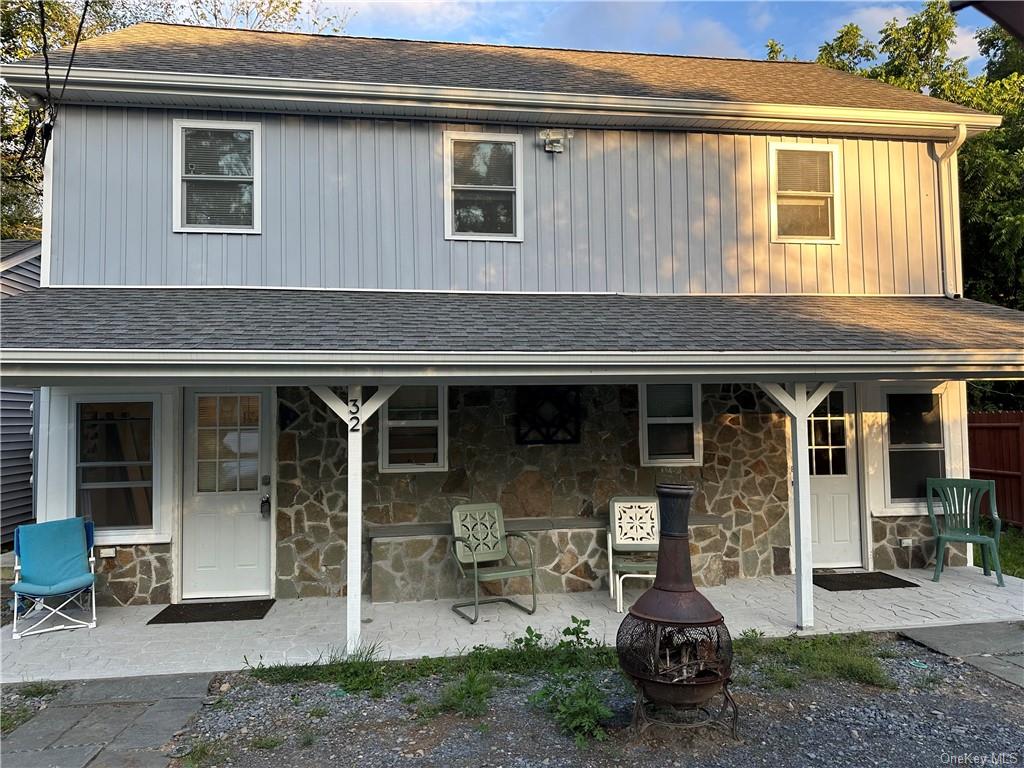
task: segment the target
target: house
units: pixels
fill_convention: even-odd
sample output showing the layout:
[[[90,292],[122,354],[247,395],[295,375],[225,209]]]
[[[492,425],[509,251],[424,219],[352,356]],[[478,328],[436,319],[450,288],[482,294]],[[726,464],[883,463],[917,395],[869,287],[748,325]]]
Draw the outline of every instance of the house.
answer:
[[[349,647],[358,643],[362,594],[384,602],[445,597],[458,592],[446,526],[453,504],[499,500],[514,527],[534,539],[543,591],[601,589],[606,575],[604,536],[610,497],[651,494],[659,478],[697,483],[693,536],[697,579],[703,584],[796,573],[796,625],[813,625],[812,567],[919,568],[933,555],[922,490],[926,476],[968,474],[965,379],[1022,376],[1021,313],[966,300],[962,296],[956,150],[966,138],[999,125],[999,118],[812,64],[335,37],[141,24],[80,45],[46,162],[42,290],[4,301],[2,342],[6,377],[41,389],[39,518],[90,515],[98,526],[104,599],[123,604],[253,596],[346,595]],[[7,81],[22,94],[47,97],[43,62],[33,59],[4,67]],[[69,63],[65,52],[50,56],[54,72]]]
[[[32,390],[2,387],[0,391],[0,505],[0,545],[6,548],[12,545],[15,527],[34,520],[32,471],[33,467],[35,402],[37,393]],[[38,288],[41,262],[41,243],[37,240],[5,240],[0,243],[0,296],[11,296]]]

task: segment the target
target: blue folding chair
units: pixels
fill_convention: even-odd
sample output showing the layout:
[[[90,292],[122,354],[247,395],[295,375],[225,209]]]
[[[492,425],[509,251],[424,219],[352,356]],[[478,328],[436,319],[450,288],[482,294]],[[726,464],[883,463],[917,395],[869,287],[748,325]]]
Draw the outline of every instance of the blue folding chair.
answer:
[[[22,526],[16,528],[14,540],[15,564],[15,582],[10,589],[15,594],[12,636],[16,640],[24,636],[65,629],[96,626],[95,582],[94,527],[92,522],[77,518]],[[26,630],[19,631],[18,620],[42,610],[46,614]],[[72,617],[65,612],[73,603],[85,612],[91,610],[91,620],[86,620]],[[55,626],[41,626],[59,617],[65,623]],[[23,600],[31,602],[27,608],[19,611]],[[56,608],[46,603],[47,599],[60,605]],[[90,605],[83,602],[87,592],[90,598]]]

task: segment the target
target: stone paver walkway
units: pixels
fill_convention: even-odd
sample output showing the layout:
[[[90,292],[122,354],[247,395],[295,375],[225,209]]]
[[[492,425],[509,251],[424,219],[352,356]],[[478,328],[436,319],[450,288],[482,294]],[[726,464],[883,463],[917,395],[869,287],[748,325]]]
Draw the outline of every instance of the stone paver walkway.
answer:
[[[1024,622],[1001,622],[997,623],[978,623],[947,627],[926,627],[903,632],[906,637],[943,655],[961,658],[964,662],[1020,687],[1024,688]]]
[[[263,620],[147,626],[146,622],[162,608],[157,605],[100,610],[97,629],[53,633],[12,642],[9,627],[2,629],[2,681],[8,682],[237,670],[245,664],[311,661],[344,645],[345,600],[340,597],[277,601]],[[364,642],[380,642],[384,656],[405,658],[456,653],[478,644],[503,645],[509,635],[521,635],[528,625],[551,637],[569,624],[571,615],[589,618],[593,636],[612,643],[621,618],[607,592],[539,595],[537,614],[529,616],[506,605],[483,606],[480,623],[471,627],[450,610],[451,600],[364,606]],[[885,631],[976,622],[1008,621],[1024,619],[1024,580],[1006,576],[1006,588],[999,588],[977,568],[947,568],[940,583],[931,582],[931,570],[900,570],[893,574],[919,584],[918,588],[835,593],[814,587],[815,632]],[[734,581],[726,585],[702,590],[724,615],[733,634],[752,627],[774,637],[795,631],[794,576],[782,576]],[[627,591],[627,605],[643,590]]]
[[[210,681],[209,673],[83,681],[70,684],[44,709],[2,740],[3,768],[162,768],[166,768],[170,759],[160,750],[200,707]]]

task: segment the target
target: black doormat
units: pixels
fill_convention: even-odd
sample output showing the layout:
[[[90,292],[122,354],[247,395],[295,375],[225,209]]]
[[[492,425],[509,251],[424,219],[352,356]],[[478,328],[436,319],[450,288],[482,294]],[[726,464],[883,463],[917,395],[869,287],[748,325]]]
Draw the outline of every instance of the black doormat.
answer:
[[[833,592],[878,589],[886,589],[918,587],[918,584],[881,572],[856,572],[852,573],[814,573],[813,578],[814,585]]]
[[[149,620],[146,624],[166,624],[254,620],[262,619],[274,603],[273,599],[260,600],[190,603],[169,605]]]

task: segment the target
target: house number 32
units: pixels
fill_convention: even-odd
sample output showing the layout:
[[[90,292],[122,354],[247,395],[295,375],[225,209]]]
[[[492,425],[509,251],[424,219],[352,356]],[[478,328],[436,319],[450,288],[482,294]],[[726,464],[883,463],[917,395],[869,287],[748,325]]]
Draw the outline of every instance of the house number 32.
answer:
[[[350,428],[350,432],[355,433],[360,432],[360,425],[361,419],[359,414],[361,409],[359,399],[351,399],[349,402],[349,412],[350,416],[349,420]]]

